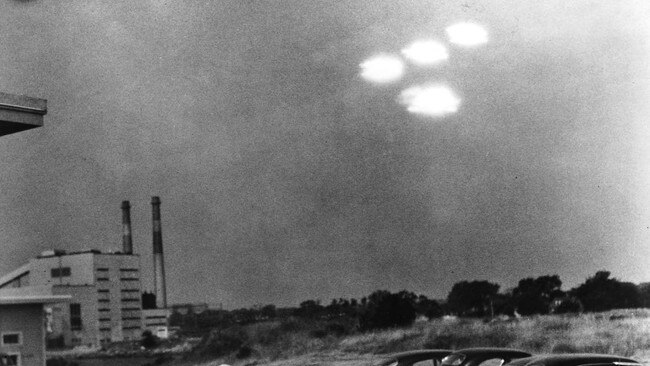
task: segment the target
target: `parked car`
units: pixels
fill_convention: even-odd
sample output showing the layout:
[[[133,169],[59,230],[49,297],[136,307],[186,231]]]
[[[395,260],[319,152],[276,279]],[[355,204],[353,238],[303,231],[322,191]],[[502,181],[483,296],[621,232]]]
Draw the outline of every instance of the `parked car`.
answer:
[[[518,359],[510,362],[507,366],[593,366],[640,366],[639,362],[633,359],[625,357],[613,355],[595,354],[549,354],[547,355],[539,355],[527,358]]]
[[[442,359],[442,366],[500,366],[513,360],[532,356],[532,354],[521,350],[508,348],[469,348],[456,351]]]
[[[398,353],[390,355],[384,360],[377,364],[377,366],[440,366],[443,358],[453,352],[451,350],[429,349],[423,350],[416,350]]]

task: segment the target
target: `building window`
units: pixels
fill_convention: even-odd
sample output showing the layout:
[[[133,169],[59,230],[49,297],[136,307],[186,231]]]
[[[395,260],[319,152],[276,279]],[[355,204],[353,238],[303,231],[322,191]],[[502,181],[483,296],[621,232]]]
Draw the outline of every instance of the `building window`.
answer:
[[[21,358],[19,353],[8,353],[3,355],[1,353],[0,356],[1,357],[0,361],[4,362],[3,365],[12,366],[21,366]]]
[[[70,306],[70,322],[71,330],[81,330],[82,328],[81,306],[77,303],[71,303]]]
[[[5,332],[1,333],[1,343],[3,346],[8,345],[22,345],[22,333],[20,332]]]
[[[147,323],[146,325],[147,327],[158,326],[167,326],[167,324],[165,323]]]
[[[71,276],[71,271],[70,267],[60,267],[58,268],[52,268],[51,271],[51,277],[54,278],[67,277]]]

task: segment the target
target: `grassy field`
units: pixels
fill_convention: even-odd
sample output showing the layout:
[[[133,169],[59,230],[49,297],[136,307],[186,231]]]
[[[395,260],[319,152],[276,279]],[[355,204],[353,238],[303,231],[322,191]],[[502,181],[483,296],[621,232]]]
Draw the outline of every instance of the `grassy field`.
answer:
[[[441,348],[456,349],[479,346],[512,347],[536,353],[569,352],[587,352],[615,354],[633,357],[644,362],[650,360],[650,310],[644,309],[564,316],[554,315],[511,319],[497,319],[490,321],[478,319],[438,319],[416,322],[412,327],[366,333],[346,335],[334,334],[319,324],[273,322],[258,324],[241,329],[247,342],[239,352],[208,361],[187,360],[187,364],[210,366],[225,363],[232,365],[327,365],[346,366],[369,365],[380,359],[382,354],[421,348]]]

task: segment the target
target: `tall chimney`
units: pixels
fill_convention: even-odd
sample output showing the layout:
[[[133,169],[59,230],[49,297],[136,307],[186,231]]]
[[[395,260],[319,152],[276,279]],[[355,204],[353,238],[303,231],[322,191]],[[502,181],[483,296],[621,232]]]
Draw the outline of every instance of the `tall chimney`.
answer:
[[[123,236],[123,253],[128,254],[133,254],[132,236],[131,221],[130,214],[130,204],[128,200],[122,202],[121,206],[122,212]]]
[[[155,289],[156,299],[156,304],[158,308],[167,308],[166,290],[164,264],[162,244],[161,218],[160,215],[160,206],[161,202],[159,196],[153,196],[151,201],[152,205],[152,216],[153,238],[153,250],[154,272]]]

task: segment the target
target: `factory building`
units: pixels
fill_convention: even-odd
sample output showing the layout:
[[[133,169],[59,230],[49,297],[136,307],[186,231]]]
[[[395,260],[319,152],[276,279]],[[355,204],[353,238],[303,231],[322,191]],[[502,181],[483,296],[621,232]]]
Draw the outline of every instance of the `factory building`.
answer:
[[[46,321],[47,315],[44,311],[44,305],[69,301],[70,296],[61,296],[53,295],[49,287],[28,287],[26,288],[16,288],[0,290],[0,365],[46,366],[45,349]]]
[[[98,251],[87,251],[66,253],[58,251],[48,251],[30,260],[28,264],[20,268],[19,277],[12,279],[6,276],[0,279],[0,288],[6,288],[28,286],[51,286],[54,295],[71,295],[72,299],[69,304],[52,306],[53,320],[51,337],[63,336],[65,345],[98,345],[105,342],[135,339],[140,339],[142,332],[140,269],[139,256],[131,254],[111,253],[102,253]]]
[[[0,278],[0,289],[40,286],[51,286],[53,295],[71,295],[69,304],[55,304],[51,306],[52,316],[51,332],[48,337],[60,344],[73,346],[78,345],[100,346],[108,342],[140,339],[144,330],[150,330],[153,334],[166,335],[167,320],[169,313],[164,307],[143,310],[142,305],[141,267],[140,256],[132,252],[132,246],[129,202],[125,200],[122,204],[123,220],[123,252],[106,253],[95,250],[68,252],[57,250],[47,251],[32,259],[25,265]],[[155,276],[164,275],[162,252],[162,237],[160,229],[159,197],[152,199],[154,223],[153,233]],[[155,279],[156,291],[165,295],[165,277]]]

